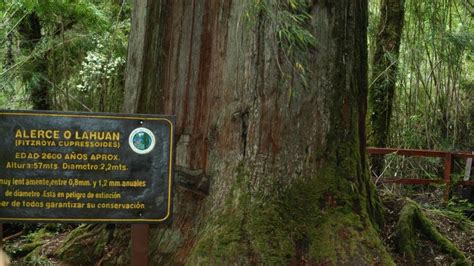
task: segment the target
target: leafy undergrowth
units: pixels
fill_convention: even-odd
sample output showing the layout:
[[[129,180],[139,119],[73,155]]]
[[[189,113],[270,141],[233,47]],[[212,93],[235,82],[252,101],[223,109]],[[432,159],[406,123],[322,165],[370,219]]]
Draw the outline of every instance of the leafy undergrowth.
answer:
[[[442,199],[442,191],[438,189],[426,190],[411,194],[410,197],[416,201],[422,213],[431,223],[438,232],[445,237],[458,249],[464,253],[468,263],[474,262],[474,222],[466,217],[464,214],[449,204],[445,204],[439,199]],[[409,256],[405,254],[401,254],[397,248],[397,227],[402,209],[409,201],[407,197],[386,189],[381,189],[380,194],[385,207],[386,224],[382,234],[383,239],[397,265],[411,265]],[[421,230],[415,230],[416,237],[414,250],[415,258],[414,264],[419,265],[453,265],[459,262],[437,243],[431,239]]]

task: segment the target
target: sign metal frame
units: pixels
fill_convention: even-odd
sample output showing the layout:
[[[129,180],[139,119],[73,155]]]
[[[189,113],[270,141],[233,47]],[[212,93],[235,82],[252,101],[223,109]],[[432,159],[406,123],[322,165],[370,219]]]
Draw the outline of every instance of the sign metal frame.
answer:
[[[167,192],[166,215],[157,219],[141,218],[127,218],[121,219],[97,218],[56,218],[34,217],[30,218],[2,217],[0,209],[0,221],[5,222],[52,222],[75,223],[157,223],[168,222],[172,214],[173,182],[173,170],[175,153],[174,150],[174,137],[175,117],[173,116],[154,115],[142,114],[127,114],[105,113],[66,112],[50,111],[28,111],[24,110],[20,111],[6,110],[0,110],[0,120],[2,116],[20,116],[43,117],[55,117],[78,118],[110,119],[119,120],[134,120],[139,121],[141,125],[146,121],[159,121],[169,125],[170,136],[169,134],[169,151],[167,180],[168,184]],[[126,142],[128,145],[128,138]]]

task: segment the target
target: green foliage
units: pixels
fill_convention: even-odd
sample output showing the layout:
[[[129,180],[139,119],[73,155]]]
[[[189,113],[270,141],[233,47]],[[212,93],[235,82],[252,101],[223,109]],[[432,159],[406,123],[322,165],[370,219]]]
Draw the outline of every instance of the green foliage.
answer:
[[[68,1],[50,1],[19,0],[0,4],[0,17],[4,17],[0,31],[0,66],[0,105],[5,98],[2,108],[28,108],[33,100],[31,94],[35,88],[47,87],[52,108],[62,110],[96,110],[117,111],[122,100],[124,63],[126,57],[127,41],[130,22],[128,1],[123,1],[121,5],[115,2],[86,0]],[[106,67],[101,67],[99,72],[93,77],[96,83],[89,86],[101,85],[93,89],[96,93],[84,95],[84,91],[77,90],[77,86],[90,76],[81,68],[89,63],[90,54],[99,55],[104,58]],[[29,40],[22,31],[28,26],[28,18],[33,15],[38,17],[41,30],[41,39]]]
[[[288,55],[292,55],[299,52],[308,52],[309,49],[314,47],[316,43],[316,39],[309,28],[311,16],[308,12],[311,1],[303,0],[273,1],[271,0],[255,0],[249,8],[247,12],[247,19],[254,21],[258,20],[259,16],[268,20],[271,28],[277,37],[279,44]]]
[[[85,0],[65,1],[56,1],[48,0],[44,1],[36,0],[21,0],[16,2],[15,0],[13,4],[23,12],[30,13],[34,12],[40,17],[41,17],[44,24],[52,28],[60,24],[70,20],[73,20],[85,28],[95,28],[93,29],[101,28],[105,29],[109,23],[108,19],[94,2]]]
[[[316,45],[317,40],[310,25],[311,19],[310,9],[311,5],[311,1],[305,0],[290,0],[286,1],[264,0],[253,0],[247,9],[246,14],[246,18],[250,25],[260,27],[265,27],[264,31],[273,35],[274,43],[270,44],[274,56],[278,65],[284,83],[283,85],[288,88],[288,93],[290,100],[293,93],[294,81],[298,82],[303,88],[308,88],[308,82],[309,70],[307,66],[309,61],[309,54]],[[296,80],[292,80],[295,76]]]
[[[106,34],[97,37],[94,44],[94,48],[88,51],[81,64],[78,74],[71,77],[68,81],[68,87],[72,88],[72,93],[81,104],[83,108],[101,111],[117,111],[121,109],[123,93],[123,85],[126,56],[126,45],[127,37],[122,29],[119,36],[110,36],[110,34]],[[118,43],[123,45],[117,47],[117,42],[113,41],[111,43],[110,39],[117,39],[121,39]],[[122,26],[128,29],[128,23]],[[76,107],[82,109],[80,105]]]
[[[446,210],[447,210],[461,217],[465,217],[464,215],[465,211],[472,210],[474,209],[474,203],[470,203],[468,199],[463,199],[456,196],[455,196],[451,198],[450,199],[446,205]]]
[[[399,63],[399,74],[397,78],[397,94],[392,120],[394,125],[391,134],[391,145],[399,147],[451,150],[469,150],[474,146],[472,120],[474,112],[474,92],[469,84],[473,84],[472,54],[474,46],[474,39],[472,17],[463,0],[443,1],[426,1],[406,0],[405,28],[402,39]]]

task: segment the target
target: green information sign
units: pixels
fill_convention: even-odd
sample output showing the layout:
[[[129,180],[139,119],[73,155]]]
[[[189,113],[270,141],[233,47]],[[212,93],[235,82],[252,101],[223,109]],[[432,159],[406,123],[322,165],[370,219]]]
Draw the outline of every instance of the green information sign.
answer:
[[[69,222],[156,223],[169,219],[171,214],[172,194],[174,117],[151,115],[129,115],[94,113],[38,112],[26,111],[0,111],[0,221]]]

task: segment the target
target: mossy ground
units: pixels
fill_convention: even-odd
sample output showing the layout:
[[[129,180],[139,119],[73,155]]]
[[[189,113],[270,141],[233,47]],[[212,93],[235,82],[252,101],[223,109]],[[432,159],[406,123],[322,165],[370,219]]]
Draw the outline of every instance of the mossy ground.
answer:
[[[54,260],[50,260],[52,255],[49,251],[51,251],[53,246],[57,245],[63,237],[65,233],[63,233],[65,229],[62,224],[46,224],[39,226],[29,224],[25,225],[18,224],[12,227],[15,228],[25,228],[19,233],[23,232],[25,234],[16,234],[18,236],[11,239],[4,243],[4,249],[12,259],[13,265],[54,265]],[[36,231],[32,229],[36,227]]]
[[[42,228],[37,231],[35,231],[21,237],[18,242],[13,245],[6,245],[5,249],[8,254],[14,259],[23,257],[27,255],[35,249],[45,243],[45,240],[50,237],[51,237],[52,233],[45,228]]]
[[[389,193],[381,195],[383,196],[387,220],[383,233],[383,239],[396,263],[402,265],[448,265],[452,264],[461,265],[465,265],[470,263],[474,257],[474,242],[469,240],[474,238],[474,223],[462,215],[457,213],[453,213],[440,206],[435,206],[422,202],[416,203],[403,197]]]

